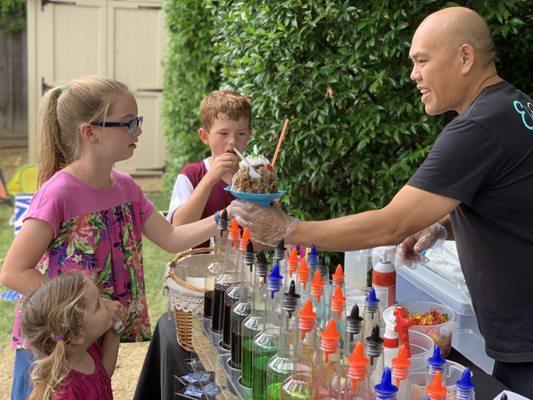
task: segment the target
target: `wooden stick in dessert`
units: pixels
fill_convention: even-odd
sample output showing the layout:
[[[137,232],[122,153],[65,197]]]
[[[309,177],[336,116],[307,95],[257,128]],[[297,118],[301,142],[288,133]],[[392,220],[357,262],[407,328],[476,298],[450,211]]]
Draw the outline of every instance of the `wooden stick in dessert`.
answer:
[[[282,146],[283,142],[284,142],[286,133],[288,128],[289,120],[290,119],[285,119],[279,139],[277,145],[275,152],[272,159],[271,164],[272,168],[274,168],[276,162]]]

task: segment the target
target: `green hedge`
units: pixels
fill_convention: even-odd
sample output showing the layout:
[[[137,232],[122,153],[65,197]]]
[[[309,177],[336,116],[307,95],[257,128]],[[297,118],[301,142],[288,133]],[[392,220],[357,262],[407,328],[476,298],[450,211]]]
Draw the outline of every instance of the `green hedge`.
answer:
[[[0,36],[19,31],[25,28],[26,22],[26,2],[22,0],[0,0]]]
[[[216,3],[203,2],[204,7],[190,7],[191,1],[168,1],[189,14],[198,12],[207,23],[200,27],[201,33],[194,43],[208,45],[203,50],[181,55],[186,65],[196,64],[187,72],[194,81],[186,91],[190,94],[183,103],[178,102],[178,93],[184,90],[182,82],[189,76],[183,71],[179,73],[180,53],[173,50],[174,58],[167,62],[167,95],[172,95],[172,110],[167,106],[167,132],[171,126],[198,126],[198,117],[190,112],[193,107],[196,112],[201,97],[218,81],[214,74],[220,66],[220,82],[252,96],[255,134],[251,143],[259,144],[265,154],[272,155],[277,139],[273,132],[278,132],[285,117],[291,118],[287,139],[277,167],[282,185],[290,193],[283,200],[294,215],[307,218],[326,218],[383,206],[405,182],[424,158],[437,133],[452,114],[436,118],[426,116],[414,85],[409,79],[411,64],[408,58],[409,45],[414,30],[424,17],[449,3],[434,1],[402,1],[372,2],[293,0],[248,1],[222,0]],[[532,7],[526,1],[472,1],[459,3],[474,8],[486,17],[493,30],[502,62],[498,62],[502,76],[526,92],[531,93],[531,73],[522,58],[531,48],[531,33],[524,22]],[[170,160],[178,154],[179,161],[169,168],[169,176],[175,176],[175,165],[202,157],[201,153],[191,150],[196,137],[173,130],[171,141],[177,148],[170,148]],[[176,33],[187,28],[171,29],[170,48],[174,50],[181,39]],[[175,13],[169,17],[174,26],[191,24],[182,16]],[[187,110],[186,120],[183,112],[180,108]],[[210,42],[208,32],[214,33]]]
[[[165,186],[167,190],[172,187],[177,173],[186,163],[197,160],[205,156],[209,150],[200,140],[197,134],[199,123],[198,111],[200,102],[205,95],[213,90],[217,89],[220,83],[220,74],[214,61],[215,49],[212,43],[214,17],[209,7],[210,1],[194,0],[165,0],[164,5],[166,20],[167,32],[169,39],[166,51],[163,113],[168,157],[169,161],[166,170]]]

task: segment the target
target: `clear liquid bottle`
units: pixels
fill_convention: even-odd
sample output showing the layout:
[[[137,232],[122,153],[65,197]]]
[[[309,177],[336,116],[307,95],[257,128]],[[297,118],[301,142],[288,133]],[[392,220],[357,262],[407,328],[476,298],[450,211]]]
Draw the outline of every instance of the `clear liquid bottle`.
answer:
[[[409,373],[411,362],[409,359],[410,355],[408,349],[408,344],[401,344],[397,356],[391,360],[393,369],[392,370],[392,375],[395,387],[398,387],[398,394],[397,396],[398,400],[411,400],[411,384],[409,376]]]
[[[300,263],[296,247],[294,246],[293,246],[289,254],[289,256],[287,262],[287,277],[289,281],[297,278],[297,272],[299,268],[300,264]]]
[[[283,282],[283,277],[279,272],[279,265],[275,263],[267,279],[267,290],[270,296],[268,300],[267,307],[268,312],[264,320],[265,321],[263,329],[254,337],[252,345],[252,396],[254,400],[266,400],[266,365],[270,358],[276,354],[278,348],[279,336],[279,332],[281,324],[281,293]]]
[[[245,228],[240,241],[239,242],[239,248],[236,267],[237,275],[237,281],[230,286],[226,291],[224,297],[224,309],[223,334],[222,347],[227,350],[230,350],[232,345],[231,342],[231,311],[233,307],[240,299],[242,286],[243,262],[247,246],[250,236],[250,232],[249,228]]]
[[[322,399],[335,399],[340,398],[342,393],[341,366],[341,356],[339,342],[341,336],[336,326],[336,321],[333,317],[327,321],[325,329],[320,334],[320,350],[321,357],[318,357],[317,364],[317,373],[315,381],[315,398]]]
[[[427,372],[426,385],[432,382],[436,372],[444,373],[444,369],[446,364],[446,360],[441,354],[440,347],[435,344],[433,354],[427,361]]]
[[[241,369],[242,357],[242,344],[241,325],[245,318],[251,314],[254,296],[253,290],[254,282],[253,266],[254,262],[254,254],[252,242],[249,240],[247,244],[245,254],[243,260],[244,267],[242,268],[241,283],[241,289],[239,301],[232,307],[230,320],[231,332],[231,357],[229,362],[231,367],[237,369]]]
[[[366,339],[370,335],[375,325],[380,325],[381,321],[381,317],[379,309],[379,300],[376,295],[375,289],[371,287],[367,296],[365,300],[365,310],[363,324],[363,335]]]
[[[447,395],[447,391],[446,387],[442,383],[442,375],[440,370],[437,370],[433,376],[432,382],[426,387],[426,393],[427,397],[431,400],[446,400]]]
[[[316,323],[316,314],[313,310],[313,303],[308,299],[304,304],[298,314],[298,333],[293,353],[293,373],[282,383],[280,400],[309,400],[313,399],[314,379],[316,372],[315,353],[317,346]]]
[[[360,316],[358,304],[354,304],[349,315],[346,318],[345,329],[344,354],[352,354],[354,346],[358,342],[362,342],[364,341],[362,328],[363,320],[364,319]]]
[[[264,319],[266,315],[267,285],[267,271],[268,267],[266,257],[263,251],[257,253],[257,257],[254,286],[254,298],[252,310],[249,316],[243,320],[241,328],[242,346],[241,385],[247,388],[252,388],[252,346],[254,337],[260,332],[264,325]]]
[[[312,277],[317,269],[319,256],[319,255],[318,251],[315,245],[311,245],[310,251],[307,255],[307,260],[310,271]]]
[[[469,368],[465,368],[462,374],[460,379],[456,381],[455,390],[455,400],[475,400],[475,386],[471,379],[471,372]]]
[[[338,264],[336,268],[334,273],[333,273],[329,282],[329,290],[327,291],[328,295],[326,299],[327,307],[327,313],[326,318],[328,319],[333,316],[331,310],[331,300],[334,295],[336,286],[340,286],[344,292],[344,276],[342,264]]]
[[[218,233],[215,238],[215,249],[213,262],[207,267],[208,275],[205,281],[205,289],[207,290],[204,295],[204,319],[212,319],[214,294],[214,283],[217,276],[222,272],[224,264],[224,254],[227,238],[227,231],[229,226],[229,222],[226,209],[221,212],[218,224]]]
[[[287,262],[286,253],[285,242],[282,238],[278,243],[274,249],[273,264],[278,264],[279,268],[280,274],[286,278],[283,285],[283,293],[287,293],[289,289],[290,279],[287,279]]]
[[[370,380],[372,386],[380,382],[382,375],[384,367],[383,350],[383,339],[379,335],[379,325],[375,325],[370,335],[365,338],[365,346],[366,354],[369,360],[369,366]]]
[[[326,305],[324,291],[324,283],[320,271],[316,270],[314,274],[313,279],[310,284],[310,298],[313,304],[314,309],[317,315],[317,325],[321,330],[325,327],[327,311],[326,313]]]
[[[309,297],[310,287],[309,281],[310,275],[310,270],[308,266],[306,258],[300,259],[300,264],[299,268],[297,272],[298,278],[297,289],[298,293],[300,293],[302,301],[306,301]]]
[[[357,341],[353,347],[353,350],[347,358],[347,373],[344,391],[344,400],[366,400],[371,398],[372,394],[370,389],[368,375],[368,360],[364,354],[364,346],[361,341]]]
[[[289,291],[284,293],[282,306],[283,314],[283,320],[279,334],[279,350],[267,363],[266,368],[267,400],[279,400],[281,395],[281,387],[284,381],[292,374],[293,370],[292,350],[296,341],[297,331],[297,317],[296,313],[298,308],[300,296],[296,292],[295,280],[292,280],[289,287]]]
[[[225,308],[224,303],[226,290],[237,280],[237,269],[235,263],[232,261],[233,257],[233,243],[238,242],[235,237],[239,238],[239,228],[236,220],[234,218],[231,223],[224,252],[224,264],[222,270],[215,280],[214,287],[214,291],[213,308],[211,330],[216,333],[220,334],[223,332],[224,316]]]
[[[395,400],[397,399],[396,395],[398,391],[398,388],[392,384],[391,379],[391,371],[389,368],[385,368],[382,374],[380,383],[379,383],[374,386],[375,396],[375,400]]]

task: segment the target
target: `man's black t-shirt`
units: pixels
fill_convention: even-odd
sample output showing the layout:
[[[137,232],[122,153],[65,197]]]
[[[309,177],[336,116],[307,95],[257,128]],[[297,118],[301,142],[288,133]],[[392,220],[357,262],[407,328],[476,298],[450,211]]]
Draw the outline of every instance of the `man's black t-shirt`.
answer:
[[[409,181],[407,185],[461,201],[460,205],[450,214],[460,261],[473,302],[480,329],[485,339],[487,354],[497,360],[511,362],[533,362],[533,100],[505,81],[485,88],[467,110],[448,124],[438,137],[427,158]]]

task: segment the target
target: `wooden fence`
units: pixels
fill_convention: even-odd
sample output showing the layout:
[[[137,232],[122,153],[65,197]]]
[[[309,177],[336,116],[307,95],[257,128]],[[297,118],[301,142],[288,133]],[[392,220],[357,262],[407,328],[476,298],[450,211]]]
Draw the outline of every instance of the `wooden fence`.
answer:
[[[0,138],[11,137],[15,137],[26,138],[28,125],[27,104],[27,49],[26,32],[22,31],[4,36],[0,36]]]

